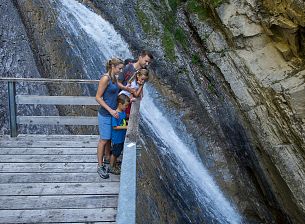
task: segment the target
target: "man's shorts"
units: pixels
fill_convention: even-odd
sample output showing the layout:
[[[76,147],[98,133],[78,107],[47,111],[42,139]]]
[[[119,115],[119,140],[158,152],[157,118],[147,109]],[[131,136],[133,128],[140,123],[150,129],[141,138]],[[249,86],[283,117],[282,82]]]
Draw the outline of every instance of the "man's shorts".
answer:
[[[107,115],[109,116],[100,115],[102,114],[98,113],[98,122],[100,138],[102,140],[110,140],[111,138],[112,125],[111,124],[112,119],[111,116]]]
[[[115,157],[119,157],[120,156],[122,151],[123,151],[124,145],[124,143],[119,143],[117,144],[113,144],[112,147],[111,152]]]

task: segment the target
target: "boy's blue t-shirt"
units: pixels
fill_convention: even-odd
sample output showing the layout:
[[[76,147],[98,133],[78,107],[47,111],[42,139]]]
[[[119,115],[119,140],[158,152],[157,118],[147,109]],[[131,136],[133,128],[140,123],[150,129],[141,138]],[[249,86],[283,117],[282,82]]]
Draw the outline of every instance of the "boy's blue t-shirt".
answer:
[[[113,144],[117,144],[122,143],[124,142],[126,133],[126,129],[120,130],[118,130],[112,129],[111,139]],[[112,117],[112,127],[119,126],[126,126],[126,113],[124,112],[118,112],[119,118]]]

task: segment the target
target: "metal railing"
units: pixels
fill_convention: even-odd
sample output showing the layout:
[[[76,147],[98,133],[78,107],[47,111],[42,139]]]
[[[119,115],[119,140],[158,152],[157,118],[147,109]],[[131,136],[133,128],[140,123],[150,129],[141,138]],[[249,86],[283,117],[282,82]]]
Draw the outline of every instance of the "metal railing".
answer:
[[[97,117],[67,116],[18,116],[16,108],[20,104],[30,104],[59,105],[97,105],[99,104],[95,101],[95,97],[83,96],[46,96],[24,95],[16,95],[16,83],[19,82],[49,83],[77,83],[92,84],[96,84],[100,81],[98,80],[66,79],[56,79],[34,78],[16,78],[0,77],[0,81],[6,81],[8,84],[8,94],[9,116],[10,133],[11,137],[18,137],[18,128],[17,124],[40,124],[63,125],[97,125]]]

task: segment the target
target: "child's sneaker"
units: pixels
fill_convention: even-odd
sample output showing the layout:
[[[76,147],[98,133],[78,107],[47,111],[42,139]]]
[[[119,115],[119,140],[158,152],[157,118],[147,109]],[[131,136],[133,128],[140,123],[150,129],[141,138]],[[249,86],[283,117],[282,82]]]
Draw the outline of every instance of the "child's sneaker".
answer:
[[[106,165],[101,165],[103,166],[98,166],[97,171],[97,172],[101,178],[105,179],[109,178],[109,174],[108,174],[106,169],[105,166]]]
[[[113,174],[116,175],[120,175],[120,170],[119,169],[115,167],[109,166],[108,172]]]
[[[121,165],[122,165],[121,161],[117,161],[116,163],[116,167],[120,169],[121,169]]]

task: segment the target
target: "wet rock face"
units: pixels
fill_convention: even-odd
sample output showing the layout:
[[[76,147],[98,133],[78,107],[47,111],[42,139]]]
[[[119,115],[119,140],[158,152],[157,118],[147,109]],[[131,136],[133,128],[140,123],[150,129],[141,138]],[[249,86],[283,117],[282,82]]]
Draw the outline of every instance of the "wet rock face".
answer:
[[[31,40],[28,36],[28,31],[24,25],[24,24],[16,6],[15,1],[7,0],[3,0],[0,4],[0,77],[36,78],[40,78],[39,68],[37,67],[35,58],[36,56],[31,45],[32,44]],[[0,122],[1,126],[0,131],[1,134],[9,134],[8,113],[7,84],[6,82],[0,82],[0,95],[1,99],[0,116]],[[17,106],[17,114],[26,116],[35,115],[56,115],[58,112],[55,106],[40,106],[26,105],[26,106]],[[32,95],[49,95],[48,89],[43,84],[19,82],[16,85],[17,94]],[[63,127],[56,127],[28,126],[30,127],[20,126],[18,131],[21,133],[51,133],[68,133]]]
[[[83,62],[80,56],[74,53],[73,48],[69,42],[67,31],[61,28],[57,9],[56,8],[57,2],[51,1],[24,1],[14,0],[2,5],[4,13],[2,19],[7,20],[2,23],[9,27],[3,27],[5,35],[3,37],[10,41],[4,45],[10,45],[14,47],[4,46],[4,56],[5,70],[11,73],[7,76],[20,77],[34,77],[72,79],[87,79],[90,74],[93,78],[99,76],[99,69],[103,66],[99,63],[96,63],[94,69],[87,71],[82,65],[86,62]],[[56,83],[41,87],[32,87],[31,93],[29,89],[28,94],[45,95],[89,95],[95,92],[96,86],[91,85],[67,84]],[[31,109],[23,108],[20,114],[27,115],[58,115],[82,115],[95,116],[97,112],[97,107],[84,108],[77,106],[70,106],[46,107],[43,109],[39,106]],[[68,128],[75,133],[89,133],[96,132],[96,129],[89,126],[74,126]],[[51,128],[38,128],[33,127],[33,133],[48,133],[52,130],[56,133],[63,133],[58,131],[59,126]],[[16,20],[19,23],[10,23],[8,19]],[[5,62],[14,62],[10,64]],[[21,94],[23,90],[17,94]],[[29,130],[29,127],[24,128]]]
[[[200,219],[200,215],[196,209],[187,207],[183,200],[179,200],[179,195],[183,192],[177,192],[178,189],[174,188],[174,184],[177,180],[175,176],[171,175],[171,172],[167,172],[172,168],[162,159],[162,156],[158,154],[158,150],[151,140],[144,137],[147,145],[142,147],[141,151],[139,153],[141,154],[137,161],[137,213],[136,215],[137,223],[146,223],[148,222],[153,224],[166,223],[203,223]],[[196,215],[189,215],[193,212],[198,214]],[[191,198],[190,194],[186,197]],[[143,127],[142,131],[146,129]]]
[[[109,1],[92,1],[124,36],[135,52],[144,47],[154,52],[157,61],[153,64],[157,77],[161,80],[160,91],[183,112],[182,119],[189,128],[189,132],[196,138],[200,154],[218,182],[237,204],[241,212],[255,223],[269,223],[271,215],[274,222],[288,222],[301,223],[305,213],[305,193],[302,186],[305,180],[304,143],[305,116],[304,47],[304,1],[284,1],[276,3],[272,1],[207,1],[203,4],[199,1],[121,1],[113,4]],[[224,173],[233,178],[228,180],[223,178]]]

